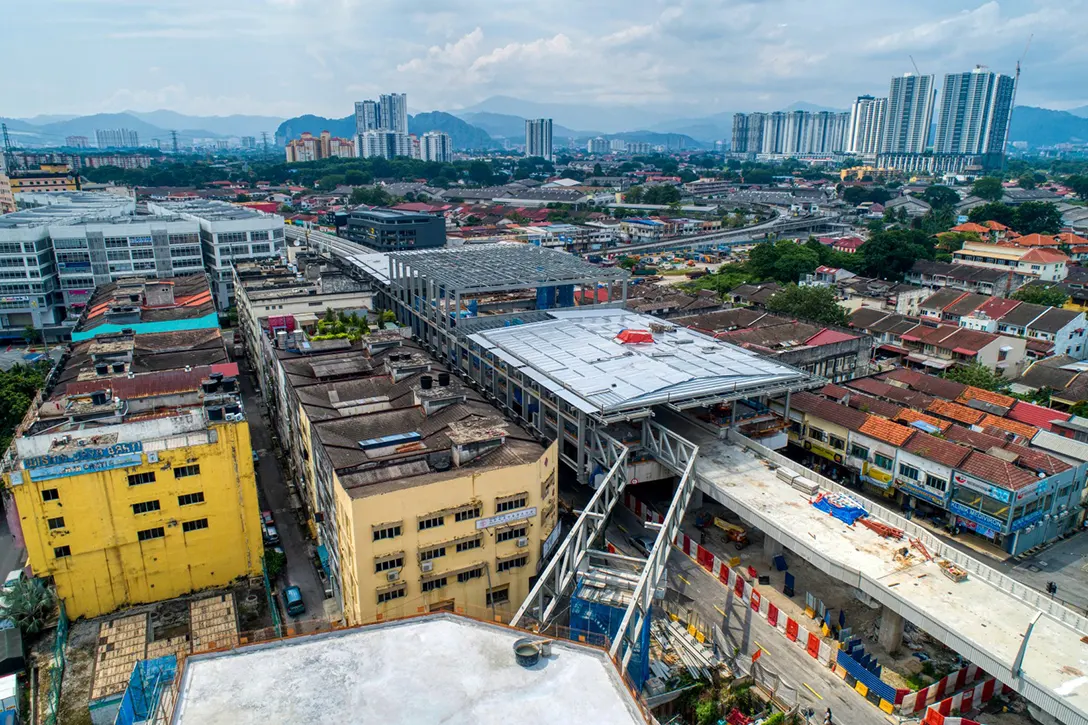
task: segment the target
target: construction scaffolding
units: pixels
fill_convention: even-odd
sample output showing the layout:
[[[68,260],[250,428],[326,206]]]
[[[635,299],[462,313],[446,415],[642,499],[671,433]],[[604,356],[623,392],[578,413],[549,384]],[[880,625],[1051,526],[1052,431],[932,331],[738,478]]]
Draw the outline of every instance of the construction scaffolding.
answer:
[[[178,660],[176,656],[170,655],[162,657],[138,662],[134,667],[127,687],[122,698],[115,725],[134,725],[148,721],[156,710],[164,692],[172,685],[178,669]]]

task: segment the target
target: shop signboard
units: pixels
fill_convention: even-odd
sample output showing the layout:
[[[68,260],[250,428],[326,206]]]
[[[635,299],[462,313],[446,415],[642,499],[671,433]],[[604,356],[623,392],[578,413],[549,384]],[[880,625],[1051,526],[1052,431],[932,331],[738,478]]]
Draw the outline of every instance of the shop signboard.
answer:
[[[1013,520],[1013,521],[1009,529],[1014,532],[1026,528],[1043,519],[1044,512],[1040,510],[1025,515]]]
[[[35,482],[79,475],[95,472],[141,465],[143,461],[143,454],[138,452],[118,455],[111,458],[76,461],[28,469],[28,473],[31,480]]]
[[[837,451],[812,441],[806,440],[803,446],[811,452],[824,458],[837,463],[842,463],[844,459],[841,451]]]
[[[893,475],[889,472],[883,470],[865,462],[862,467],[861,479],[875,486],[885,489],[889,488],[893,480]]]
[[[124,454],[138,453],[143,450],[141,441],[117,443],[103,447],[86,447],[63,453],[41,455],[27,458],[23,460],[23,467],[27,469],[65,464],[76,463],[108,458]]]
[[[895,483],[896,487],[908,494],[937,505],[941,506],[945,506],[945,500],[943,495],[930,490],[923,486],[911,480],[900,477],[896,479]]]
[[[992,484],[958,471],[954,471],[953,476],[953,481],[957,486],[970,489],[984,494],[995,500],[1008,504],[1012,502],[1012,495],[1010,491],[1001,488]]]
[[[951,501],[948,508],[955,514],[960,517],[992,529],[999,531],[1003,530],[1005,526],[1005,522],[997,518],[968,507],[957,501]]]

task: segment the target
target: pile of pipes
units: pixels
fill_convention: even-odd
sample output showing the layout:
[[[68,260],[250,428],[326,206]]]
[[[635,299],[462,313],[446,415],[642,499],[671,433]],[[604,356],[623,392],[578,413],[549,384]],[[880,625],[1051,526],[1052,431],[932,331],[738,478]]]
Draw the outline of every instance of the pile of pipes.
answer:
[[[656,619],[651,623],[651,637],[660,647],[665,656],[659,659],[652,659],[650,665],[653,675],[663,680],[669,679],[679,669],[686,670],[693,679],[710,680],[712,672],[720,667],[721,663],[708,646],[700,642],[693,636],[677,621]]]

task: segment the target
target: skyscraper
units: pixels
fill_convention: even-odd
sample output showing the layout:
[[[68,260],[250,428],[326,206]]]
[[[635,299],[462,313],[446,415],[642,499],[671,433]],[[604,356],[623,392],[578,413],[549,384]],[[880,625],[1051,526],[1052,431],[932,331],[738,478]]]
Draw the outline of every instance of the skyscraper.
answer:
[[[389,130],[399,133],[408,134],[407,96],[403,93],[399,94],[382,94],[379,98],[380,128],[384,130]]]
[[[857,97],[856,101],[852,104],[849,121],[845,149],[847,153],[869,155],[874,155],[879,152],[887,108],[887,98],[877,98],[867,95]]]
[[[1016,82],[1011,76],[996,74],[977,66],[970,72],[946,75],[938,115],[934,146],[934,153],[974,155],[986,155],[1000,163],[1000,157],[1004,154]]]
[[[136,131],[120,128],[122,129],[103,129],[96,130],[96,140],[98,148],[135,148],[139,146],[138,135]]]
[[[733,117],[733,123],[731,144],[731,148],[734,153],[748,153],[749,118],[749,114],[739,113],[735,113]]]
[[[378,102],[371,100],[366,100],[355,103],[355,132],[357,136],[367,131],[378,129],[380,124],[379,113],[379,106]]]
[[[553,123],[551,118],[545,119],[526,119],[525,124],[526,148],[525,156],[530,157],[539,157],[549,161],[553,161],[552,142],[552,129]]]
[[[420,140],[421,156],[424,161],[444,162],[443,163],[452,161],[452,144],[451,137],[443,132],[431,131],[423,134]]]
[[[370,158],[375,157],[391,159],[398,156],[411,157],[413,153],[411,137],[407,134],[384,130],[371,130],[357,136],[358,150],[360,158]]]
[[[935,92],[933,75],[919,75],[908,73],[903,76],[891,79],[885,121],[880,147],[880,153],[920,154],[925,152],[932,120]]]

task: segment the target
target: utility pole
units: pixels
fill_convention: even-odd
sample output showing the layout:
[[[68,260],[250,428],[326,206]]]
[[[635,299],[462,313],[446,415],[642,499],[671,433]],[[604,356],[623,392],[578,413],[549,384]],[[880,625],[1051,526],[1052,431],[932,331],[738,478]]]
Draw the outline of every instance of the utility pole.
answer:
[[[179,153],[178,142],[178,134],[176,130],[172,130],[170,131],[172,142],[172,150],[174,155],[177,155]]]

